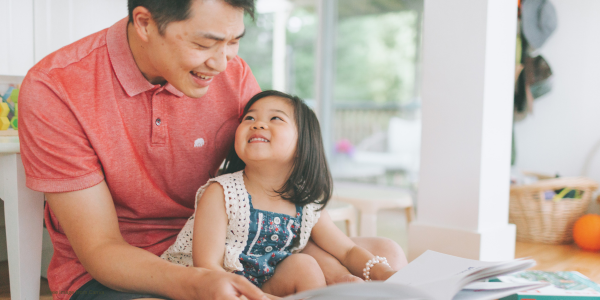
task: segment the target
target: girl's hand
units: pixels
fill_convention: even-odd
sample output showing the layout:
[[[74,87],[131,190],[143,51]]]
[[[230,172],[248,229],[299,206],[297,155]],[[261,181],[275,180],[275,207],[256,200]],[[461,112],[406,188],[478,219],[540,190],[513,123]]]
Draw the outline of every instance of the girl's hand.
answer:
[[[388,266],[384,264],[379,263],[372,267],[371,270],[370,279],[374,281],[384,281],[386,280],[396,273],[396,271],[392,269]]]
[[[392,270],[388,270],[382,273],[382,274],[378,280],[384,281],[388,279],[396,273],[396,271]]]
[[[343,275],[337,278],[333,281],[333,284],[343,283],[360,282],[364,282],[364,280],[362,278],[355,276],[351,274],[345,274],[347,275]]]

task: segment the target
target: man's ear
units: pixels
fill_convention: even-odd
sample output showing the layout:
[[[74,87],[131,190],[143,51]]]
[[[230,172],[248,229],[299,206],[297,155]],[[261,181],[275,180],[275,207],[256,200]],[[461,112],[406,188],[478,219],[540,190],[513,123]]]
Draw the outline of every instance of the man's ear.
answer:
[[[141,40],[145,42],[149,42],[149,37],[153,30],[157,30],[156,25],[149,10],[142,6],[138,6],[132,11],[132,15],[133,23],[135,30]]]

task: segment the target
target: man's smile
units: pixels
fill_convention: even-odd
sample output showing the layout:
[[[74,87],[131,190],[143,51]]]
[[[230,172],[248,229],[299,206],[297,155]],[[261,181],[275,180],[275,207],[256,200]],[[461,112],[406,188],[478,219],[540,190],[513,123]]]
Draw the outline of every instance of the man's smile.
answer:
[[[199,78],[203,80],[210,80],[215,76],[213,75],[206,75],[198,72],[192,71],[189,72],[195,77]]]

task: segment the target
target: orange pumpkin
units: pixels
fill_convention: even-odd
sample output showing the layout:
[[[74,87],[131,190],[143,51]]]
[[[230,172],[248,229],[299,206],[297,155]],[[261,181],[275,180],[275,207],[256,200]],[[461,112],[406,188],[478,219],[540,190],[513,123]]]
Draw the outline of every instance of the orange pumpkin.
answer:
[[[574,226],[573,231],[573,236],[576,243],[581,249],[591,251],[596,251],[600,250],[600,215],[592,214],[587,214],[578,219]]]

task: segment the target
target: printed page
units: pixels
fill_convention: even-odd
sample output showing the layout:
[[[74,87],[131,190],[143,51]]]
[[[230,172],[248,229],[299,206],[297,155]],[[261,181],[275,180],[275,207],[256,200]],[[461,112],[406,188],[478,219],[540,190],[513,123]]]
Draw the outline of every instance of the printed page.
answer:
[[[485,262],[457,257],[428,250],[423,254],[392,276],[385,282],[394,283],[398,283],[416,286],[452,277],[458,279],[466,278],[471,274],[482,269],[503,264],[503,262]]]
[[[577,272],[555,272],[533,271],[524,271],[526,272],[519,273],[509,276],[499,276],[498,279],[504,283],[528,283],[538,281],[548,282],[548,286],[540,288],[539,287],[530,289],[526,291],[522,291],[521,295],[536,295],[569,296],[590,297],[600,299],[600,287],[595,283],[591,281],[586,277]]]
[[[484,289],[478,290],[468,289],[464,289],[457,293],[451,300],[470,300],[493,299],[497,299],[511,295],[531,288],[535,289],[548,285],[544,283],[534,283],[530,284],[521,285],[516,287],[499,289]]]

